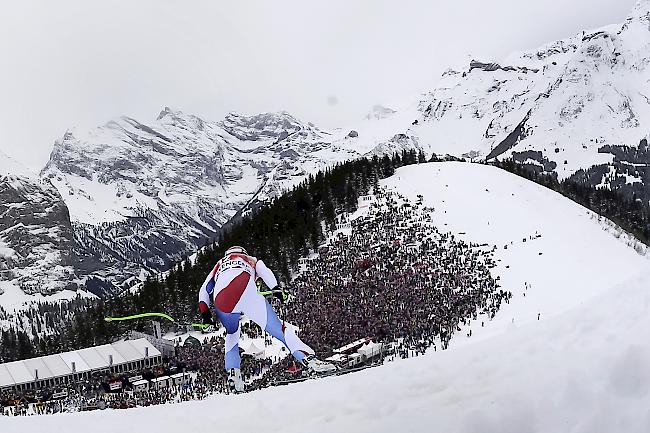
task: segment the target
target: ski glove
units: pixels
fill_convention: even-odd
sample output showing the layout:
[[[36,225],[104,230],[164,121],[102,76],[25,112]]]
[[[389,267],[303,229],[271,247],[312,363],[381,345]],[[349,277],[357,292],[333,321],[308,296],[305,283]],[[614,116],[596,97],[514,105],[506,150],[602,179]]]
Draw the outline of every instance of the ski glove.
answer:
[[[202,319],[202,323],[205,325],[210,325],[214,326],[215,324],[210,309],[204,302],[200,302],[199,304],[199,308],[201,315]]]
[[[282,285],[276,287],[273,291],[273,296],[275,297],[283,304],[287,301],[289,297],[289,293],[285,290],[284,286],[280,286]]]

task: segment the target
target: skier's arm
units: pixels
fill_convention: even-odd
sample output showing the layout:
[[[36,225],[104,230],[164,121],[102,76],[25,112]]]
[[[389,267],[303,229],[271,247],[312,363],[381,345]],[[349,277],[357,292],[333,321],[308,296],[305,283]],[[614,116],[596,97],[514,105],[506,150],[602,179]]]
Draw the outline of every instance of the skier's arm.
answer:
[[[264,282],[269,288],[271,290],[275,289],[278,285],[278,282],[272,271],[266,266],[262,260],[258,260],[255,268],[257,274]]]
[[[219,266],[219,262],[207,277],[200,289],[198,298],[199,302],[199,310],[205,322],[209,316],[211,322],[211,314],[210,309],[211,297],[214,290],[215,284],[215,276]]]

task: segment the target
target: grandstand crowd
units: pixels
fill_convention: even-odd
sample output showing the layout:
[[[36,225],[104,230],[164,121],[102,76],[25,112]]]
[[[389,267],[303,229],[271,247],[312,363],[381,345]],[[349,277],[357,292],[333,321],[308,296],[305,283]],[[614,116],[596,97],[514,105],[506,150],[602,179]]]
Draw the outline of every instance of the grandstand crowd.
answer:
[[[380,190],[358,215],[340,216],[338,229],[326,244],[301,264],[301,269],[290,284],[291,296],[287,303],[278,307],[280,316],[299,327],[301,338],[316,350],[321,359],[330,356],[335,349],[362,338],[390,344],[391,350],[387,358],[419,356],[429,350],[445,349],[453,335],[472,320],[491,320],[504,302],[509,302],[512,294],[502,289],[489,270],[494,267],[493,248],[465,242],[452,234],[439,231],[435,224],[435,210],[424,206],[421,199],[413,203],[396,193]],[[190,381],[182,385],[136,392],[110,393],[106,388],[107,377],[99,377],[84,389],[71,390],[69,396],[62,400],[31,404],[11,396],[0,396],[1,409],[3,415],[23,415],[95,408],[125,408],[205,398],[209,394],[228,392],[226,373],[223,369],[224,347],[223,336],[206,338],[201,346],[178,346],[175,355],[166,361],[163,371],[193,371]],[[242,374],[249,390],[266,387],[300,374],[291,357],[257,358],[245,355],[242,359]],[[262,337],[262,332],[255,324],[245,324],[241,332],[252,339]],[[266,336],[265,346],[272,342]]]
[[[459,326],[481,315],[489,319],[495,315],[503,302],[509,302],[512,294],[499,288],[498,281],[491,276],[490,268],[494,267],[493,249],[475,244],[469,244],[449,233],[441,233],[434,225],[435,210],[424,208],[421,200],[414,204],[394,192],[378,192],[377,199],[366,214],[351,220],[351,234],[338,233],[291,283],[296,299],[285,308],[287,321],[300,325],[303,337],[324,356],[336,348],[362,337],[372,337],[377,341],[398,343],[397,349],[404,357],[420,354],[430,347],[445,347]]]

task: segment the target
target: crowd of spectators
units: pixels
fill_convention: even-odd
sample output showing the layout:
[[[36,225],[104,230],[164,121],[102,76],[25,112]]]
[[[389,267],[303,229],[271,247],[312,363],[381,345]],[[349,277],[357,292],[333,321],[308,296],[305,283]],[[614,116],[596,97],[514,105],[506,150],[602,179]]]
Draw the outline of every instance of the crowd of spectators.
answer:
[[[300,325],[302,337],[324,357],[334,349],[360,338],[371,337],[377,341],[398,343],[398,351],[405,356],[424,353],[430,346],[446,348],[453,334],[462,325],[480,316],[491,320],[504,302],[509,302],[512,293],[499,288],[498,279],[493,278],[489,270],[496,265],[493,258],[494,248],[465,242],[452,234],[440,232],[435,225],[435,210],[424,207],[421,199],[412,204],[397,193],[383,191],[377,194],[377,199],[365,214],[350,221],[352,230],[348,233],[340,233],[307,262],[306,268],[294,279],[291,286],[295,299],[284,308],[287,321]]]

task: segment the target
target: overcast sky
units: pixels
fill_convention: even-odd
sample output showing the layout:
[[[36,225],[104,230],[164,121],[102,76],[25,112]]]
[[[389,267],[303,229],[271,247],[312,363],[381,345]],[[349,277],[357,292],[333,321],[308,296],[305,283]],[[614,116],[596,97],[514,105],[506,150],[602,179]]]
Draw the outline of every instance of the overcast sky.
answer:
[[[93,1],[83,0],[3,1],[0,7],[0,149],[37,171],[46,163],[54,140],[62,136],[67,128],[88,129],[125,113],[147,123],[166,105],[216,121],[229,111],[248,113],[285,110],[324,127],[345,126],[364,116],[375,103],[394,105],[431,88],[445,69],[467,63],[469,58],[499,60],[514,51],[530,48],[592,28],[625,20],[636,0],[344,0],[184,1],[159,0]]]

